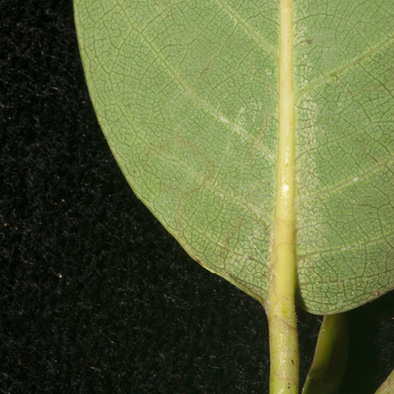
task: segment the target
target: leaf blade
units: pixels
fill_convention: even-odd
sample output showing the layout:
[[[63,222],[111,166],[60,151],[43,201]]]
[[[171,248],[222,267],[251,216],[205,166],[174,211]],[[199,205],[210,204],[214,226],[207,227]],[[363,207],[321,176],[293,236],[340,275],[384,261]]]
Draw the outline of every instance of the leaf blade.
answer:
[[[101,125],[117,160],[133,190],[194,259],[211,271],[216,272],[259,300],[266,298],[270,275],[277,147],[278,61],[275,50],[278,46],[278,11],[276,2],[252,1],[243,6],[236,2],[151,3],[145,6],[139,3],[103,1],[99,4],[78,0],[75,4],[78,33],[89,90]],[[393,162],[392,111],[386,102],[392,103],[393,80],[390,73],[392,41],[390,3],[386,0],[354,6],[335,0],[315,8],[310,1],[296,1],[295,50],[297,62],[295,75],[298,92],[297,115],[297,235],[299,303],[312,313],[334,313],[352,308],[379,296],[394,287],[393,251],[393,206],[388,197],[393,194]],[[380,112],[365,104],[381,102]],[[368,34],[352,31],[354,25],[361,26]],[[378,47],[383,49],[365,56],[369,49]],[[365,127],[357,128],[359,119],[364,120]],[[336,171],[329,164],[334,156]],[[354,106],[353,97],[362,98]],[[367,64],[373,74],[364,71]]]
[[[351,5],[338,1],[323,4],[323,10],[310,2],[299,2],[299,14],[307,15],[297,26],[297,31],[301,31],[298,41],[298,61],[303,72],[297,79],[301,95],[298,102],[297,176],[298,192],[298,215],[299,219],[298,238],[299,296],[306,309],[314,313],[336,313],[347,310],[369,301],[392,289],[394,280],[393,261],[393,239],[394,218],[391,197],[394,191],[393,174],[393,160],[394,142],[392,130],[394,126],[393,95],[394,87],[392,76],[393,29],[391,25],[392,7],[388,1],[371,2]],[[305,51],[308,54],[309,71],[305,65]],[[319,32],[312,27],[319,24]],[[348,37],[341,41],[336,36]],[[334,30],[338,31],[337,35],[331,34]]]

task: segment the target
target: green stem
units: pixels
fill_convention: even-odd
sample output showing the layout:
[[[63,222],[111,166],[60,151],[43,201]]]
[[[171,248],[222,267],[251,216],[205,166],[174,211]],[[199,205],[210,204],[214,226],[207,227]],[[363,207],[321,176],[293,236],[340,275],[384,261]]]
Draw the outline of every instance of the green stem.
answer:
[[[295,263],[295,215],[294,210],[295,188],[295,113],[293,67],[293,0],[280,0],[280,57],[279,72],[280,76],[279,85],[279,129],[276,203],[274,219],[274,233],[271,272],[270,288],[268,296],[264,304],[268,318],[270,337],[271,370],[270,375],[270,394],[286,394],[298,394],[298,357],[298,343],[295,308],[296,268]]]
[[[283,393],[294,394],[298,394],[299,376],[298,338],[297,334],[296,319],[294,308],[294,302],[289,299],[277,302],[275,307],[270,308],[270,312],[267,313],[269,325],[270,359],[271,366],[270,375],[270,394],[279,394]]]

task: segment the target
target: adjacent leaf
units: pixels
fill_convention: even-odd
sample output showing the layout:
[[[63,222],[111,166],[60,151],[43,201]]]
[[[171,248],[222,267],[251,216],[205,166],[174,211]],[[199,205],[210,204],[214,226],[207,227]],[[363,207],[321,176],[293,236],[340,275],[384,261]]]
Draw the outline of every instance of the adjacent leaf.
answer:
[[[345,313],[329,315],[324,316],[319,333],[318,339],[312,364],[307,376],[303,389],[302,394],[331,394],[335,392],[342,378],[346,368],[349,344],[348,343],[348,328],[347,317]]]
[[[382,384],[375,393],[376,394],[393,394],[394,392],[394,370],[393,370],[388,377]]]
[[[277,163],[278,115],[279,13],[277,0],[252,0],[245,2],[234,0],[157,1],[105,0],[100,1],[76,0],[75,7],[78,36],[89,90],[101,127],[124,174],[134,191],[194,259],[260,300],[265,300],[269,285]],[[394,9],[392,0],[373,0],[361,2],[338,0],[323,1],[295,0],[294,36],[296,107],[296,198],[297,238],[296,245],[300,304],[309,312],[321,314],[339,312],[358,306],[392,289],[394,285],[394,154]]]

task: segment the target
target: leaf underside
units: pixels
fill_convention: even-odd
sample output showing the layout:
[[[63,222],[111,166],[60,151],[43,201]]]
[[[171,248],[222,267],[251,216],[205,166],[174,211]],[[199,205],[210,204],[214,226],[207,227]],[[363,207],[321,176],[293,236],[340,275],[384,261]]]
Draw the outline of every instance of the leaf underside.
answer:
[[[269,286],[277,162],[278,117],[279,12],[277,0],[156,1],[105,0],[98,2],[75,0],[75,9],[78,37],[89,90],[99,121],[114,155],[132,189],[191,256],[209,270],[222,276],[259,300],[265,300]],[[394,8],[392,0],[355,1],[333,0],[322,2],[295,0],[294,34],[296,122],[296,255],[299,305],[312,313],[325,314],[349,310],[381,295],[394,287]]]

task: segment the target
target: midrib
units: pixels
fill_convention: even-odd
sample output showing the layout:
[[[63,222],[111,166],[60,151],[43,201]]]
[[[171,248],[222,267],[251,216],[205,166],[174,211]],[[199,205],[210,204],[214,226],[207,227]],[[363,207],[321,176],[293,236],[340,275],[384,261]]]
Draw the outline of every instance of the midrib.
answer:
[[[281,0],[280,35],[280,77],[279,81],[280,85],[279,90],[279,126],[276,199],[274,233],[274,251],[280,262],[276,269],[283,269],[283,272],[293,271],[294,261],[294,228],[295,224],[294,215],[295,173],[295,147],[295,112],[294,91],[293,68],[293,28],[292,17],[293,11],[292,4],[293,0]],[[279,262],[274,261],[274,266]]]
[[[274,219],[274,236],[271,262],[271,276],[269,294],[264,304],[269,322],[270,338],[271,368],[270,393],[296,393],[298,389],[298,343],[295,312],[295,291],[296,281],[295,258],[295,217],[294,213],[295,179],[295,110],[293,68],[293,0],[280,0],[280,24],[279,109],[279,126],[276,199]]]

